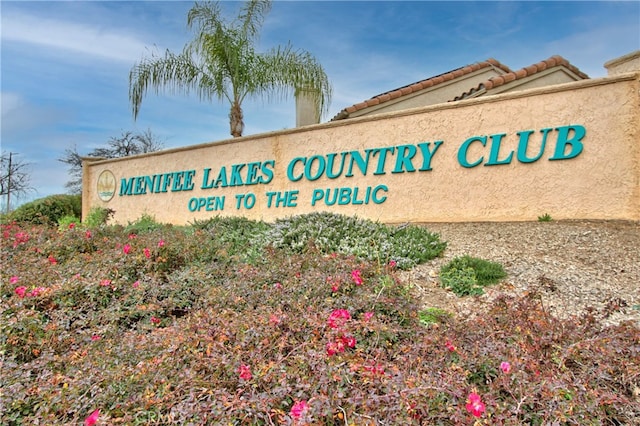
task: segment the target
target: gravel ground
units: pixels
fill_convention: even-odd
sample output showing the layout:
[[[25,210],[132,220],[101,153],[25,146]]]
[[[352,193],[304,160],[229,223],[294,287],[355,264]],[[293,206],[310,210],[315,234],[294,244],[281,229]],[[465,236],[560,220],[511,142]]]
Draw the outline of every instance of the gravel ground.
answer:
[[[405,280],[416,286],[423,296],[425,307],[438,307],[465,317],[471,316],[500,294],[521,294],[536,290],[540,291],[545,306],[558,316],[579,314],[592,307],[606,324],[629,320],[640,326],[640,222],[622,221],[552,221],[548,222],[470,223],[423,223],[430,231],[438,233],[448,244],[443,256],[403,273]],[[455,257],[466,254],[502,264],[509,275],[501,283],[487,288],[484,295],[476,297],[459,297],[439,286],[438,273],[440,267]]]

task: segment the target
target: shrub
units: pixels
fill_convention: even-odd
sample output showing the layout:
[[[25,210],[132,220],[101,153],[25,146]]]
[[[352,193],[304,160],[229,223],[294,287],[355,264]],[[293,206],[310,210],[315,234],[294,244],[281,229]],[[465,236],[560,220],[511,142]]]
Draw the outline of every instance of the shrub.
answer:
[[[149,232],[155,230],[160,229],[166,225],[161,224],[156,221],[155,217],[144,213],[141,217],[132,222],[130,221],[126,227],[126,232],[134,234]]]
[[[430,326],[434,324],[444,323],[452,318],[452,314],[443,309],[434,307],[430,307],[422,310],[417,314],[421,323],[426,326]]]
[[[465,256],[455,258],[441,268],[440,273],[440,280],[443,287],[450,289],[459,296],[484,294],[484,287],[498,282],[507,275],[501,264],[497,263],[465,255]]]
[[[549,222],[553,220],[551,216],[547,213],[543,214],[545,215],[538,216],[538,221],[541,222]]]
[[[90,210],[83,224],[88,227],[98,227],[107,224],[110,218],[115,214],[114,210],[107,208],[95,207]]]
[[[418,295],[400,279],[396,269],[351,254],[325,253],[309,242],[297,254],[285,248],[267,247],[249,263],[239,249],[243,227],[260,229],[263,225],[219,219],[198,229],[165,226],[135,234],[116,226],[60,232],[54,227],[14,223],[2,225],[0,296],[0,348],[3,359],[0,424],[82,424],[90,414],[100,410],[98,424],[304,424],[333,425],[352,424],[453,425],[477,423],[501,425],[530,424],[637,424],[640,413],[636,397],[640,332],[633,323],[605,326],[594,313],[568,318],[553,318],[534,292],[520,298],[498,298],[475,316],[464,319],[433,308],[420,310]],[[235,236],[225,244],[215,237],[227,226]],[[471,394],[475,405],[468,409]]]
[[[376,261],[380,264],[387,264],[392,260],[400,269],[406,269],[439,256],[446,247],[446,242],[439,241],[439,236],[430,232],[423,227],[408,225],[397,227],[391,227],[365,219],[329,213],[313,213],[277,220],[271,229],[259,237],[264,243],[296,253],[303,253],[309,246],[310,242],[323,253],[338,253],[354,255],[360,258]]]
[[[18,208],[9,215],[9,219],[19,222],[28,222],[36,224],[43,224],[56,225],[60,219],[66,216],[70,216],[81,217],[81,195],[70,195],[62,194],[60,195],[54,195],[43,198],[24,204]]]

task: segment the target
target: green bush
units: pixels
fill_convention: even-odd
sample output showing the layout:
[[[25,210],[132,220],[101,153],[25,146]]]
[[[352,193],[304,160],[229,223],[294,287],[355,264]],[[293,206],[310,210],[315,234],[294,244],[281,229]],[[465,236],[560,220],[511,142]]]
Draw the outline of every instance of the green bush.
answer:
[[[24,204],[8,215],[8,219],[20,222],[28,222],[36,224],[41,224],[56,225],[60,219],[66,216],[70,216],[81,217],[81,195],[74,195],[60,194],[46,197]]]
[[[507,276],[501,264],[497,263],[465,255],[465,256],[455,258],[441,268],[440,273],[440,280],[443,287],[449,288],[456,294],[460,296],[471,295],[479,295],[484,293],[483,287],[499,282],[503,278]]]
[[[108,220],[112,217],[115,212],[114,210],[108,208],[94,207],[90,211],[84,221],[84,225],[88,227],[98,227],[107,224]]]
[[[155,217],[148,214],[142,214],[141,217],[132,222],[129,222],[126,228],[126,231],[133,234],[136,234],[148,232],[160,229],[166,226],[156,221]]]
[[[438,256],[446,249],[446,242],[439,241],[439,235],[429,232],[426,228],[410,225],[394,227],[355,217],[328,213],[312,213],[278,220],[267,232],[259,236],[263,243],[295,253],[303,253],[311,244],[325,254],[338,253],[352,255],[386,265],[393,260],[398,268],[407,269]]]

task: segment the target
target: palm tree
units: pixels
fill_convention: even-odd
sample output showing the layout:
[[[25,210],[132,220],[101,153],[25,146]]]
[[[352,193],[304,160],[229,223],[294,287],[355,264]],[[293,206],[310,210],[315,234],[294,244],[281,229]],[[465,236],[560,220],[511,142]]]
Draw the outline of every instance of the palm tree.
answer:
[[[243,5],[235,21],[228,23],[222,18],[219,2],[195,3],[188,13],[187,24],[190,29],[195,29],[195,37],[179,55],[166,50],[164,57],[154,55],[150,58],[145,58],[131,69],[129,77],[129,97],[132,104],[134,118],[137,118],[143,97],[149,88],[153,88],[157,94],[162,88],[187,94],[193,91],[203,100],[227,100],[230,104],[230,134],[235,137],[241,136],[244,128],[242,102],[248,97],[261,97],[266,100],[285,97],[293,92],[315,93],[314,101],[319,115],[327,111],[331,95],[331,87],[323,68],[311,54],[303,50],[294,50],[290,44],[272,49],[266,53],[255,52],[255,44],[266,14],[270,11],[271,2],[264,0],[250,0]]]

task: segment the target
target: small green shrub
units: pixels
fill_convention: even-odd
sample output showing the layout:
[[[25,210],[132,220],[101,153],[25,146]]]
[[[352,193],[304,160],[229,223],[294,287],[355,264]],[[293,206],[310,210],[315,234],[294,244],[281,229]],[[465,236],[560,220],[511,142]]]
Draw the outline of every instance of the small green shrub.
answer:
[[[142,216],[133,222],[129,222],[128,226],[125,228],[127,232],[134,234],[138,234],[152,231],[157,230],[162,228],[167,225],[160,224],[156,221],[155,217],[148,214],[143,214]]]
[[[538,221],[541,222],[549,222],[553,220],[551,216],[547,213],[543,214],[545,215],[538,216]]]
[[[108,208],[94,207],[90,211],[85,219],[84,224],[88,227],[98,227],[107,224],[108,220],[115,214],[114,210]]]
[[[419,320],[423,325],[428,326],[434,324],[443,323],[452,318],[452,314],[445,310],[440,308],[434,307],[430,307],[419,311],[418,316]]]
[[[465,256],[455,258],[441,268],[440,275],[440,280],[443,287],[449,288],[456,294],[460,296],[471,295],[479,295],[484,293],[483,287],[499,282],[503,278],[507,276],[501,264],[497,263],[465,255]]]
[[[60,219],[66,216],[70,216],[81,217],[81,195],[76,195],[60,194],[50,196],[32,201],[19,207],[9,215],[11,220],[19,222],[28,222],[36,224],[41,224],[56,225]]]

